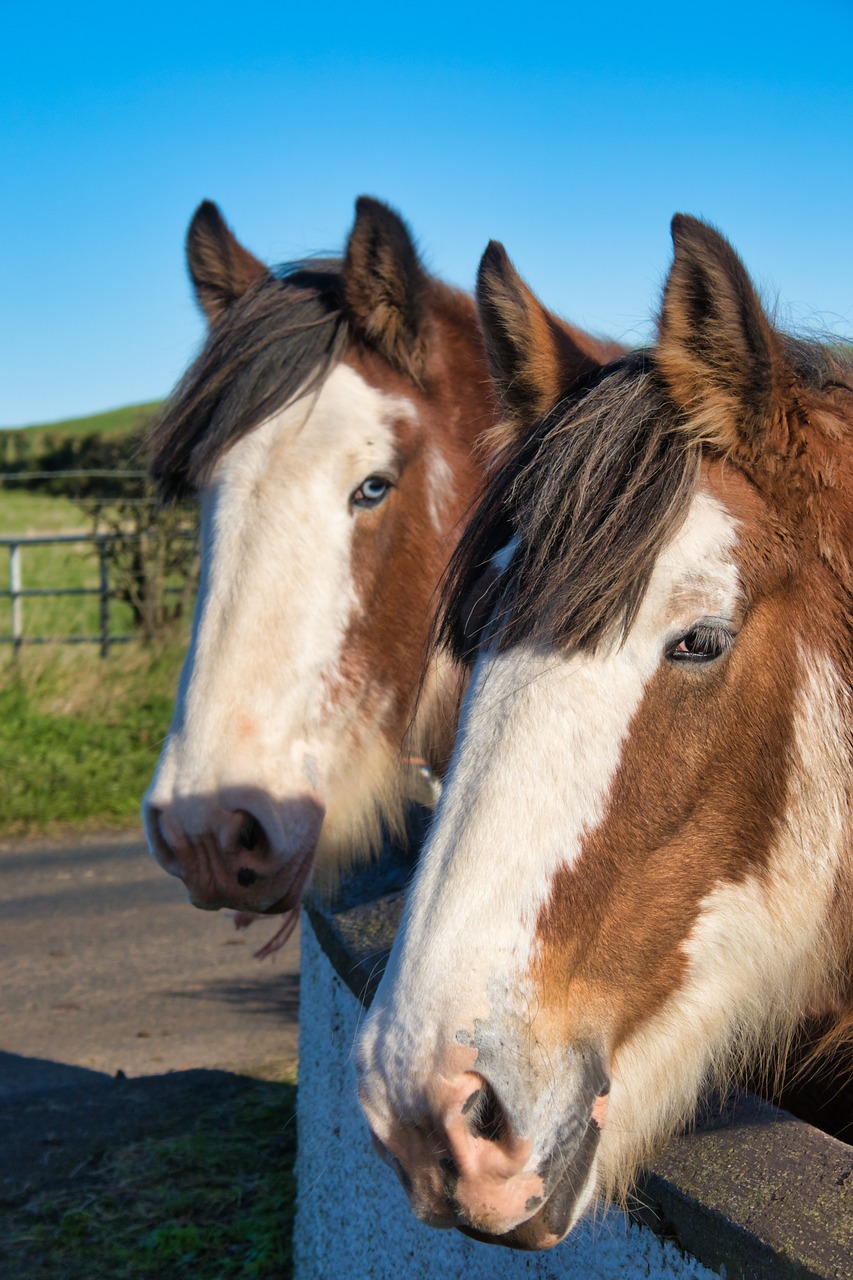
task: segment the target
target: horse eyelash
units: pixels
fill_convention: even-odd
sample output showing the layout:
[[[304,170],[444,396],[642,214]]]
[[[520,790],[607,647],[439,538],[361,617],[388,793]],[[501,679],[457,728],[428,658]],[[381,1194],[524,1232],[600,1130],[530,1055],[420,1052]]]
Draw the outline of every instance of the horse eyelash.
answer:
[[[718,650],[712,657],[708,656],[707,661],[713,661],[728,654],[733,647],[735,636],[729,628],[723,625],[715,625],[708,623],[701,623],[692,627],[681,636],[670,649],[670,654],[674,655],[678,645],[689,638],[693,640],[699,649],[705,652],[709,651]],[[689,661],[690,657],[686,655],[680,660]],[[702,661],[702,657],[695,657],[693,661]]]

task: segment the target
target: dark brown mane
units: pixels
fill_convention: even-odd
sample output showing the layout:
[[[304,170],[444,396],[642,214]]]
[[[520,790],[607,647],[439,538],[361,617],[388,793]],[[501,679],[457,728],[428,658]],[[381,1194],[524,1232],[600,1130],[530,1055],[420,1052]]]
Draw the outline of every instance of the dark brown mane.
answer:
[[[472,591],[494,555],[518,534],[521,544],[501,584],[502,648],[525,639],[544,640],[568,648],[594,649],[608,631],[629,629],[646,589],[657,554],[683,518],[697,478],[701,448],[684,433],[684,417],[667,392],[651,350],[639,350],[611,362],[556,405],[518,449],[509,448],[486,489],[448,567],[443,587],[437,637],[461,660],[471,660],[471,638],[464,614],[471,613]],[[830,344],[777,333],[787,363],[801,385],[821,392],[834,386],[853,391],[852,364],[846,351]]]
[[[150,470],[164,499],[182,497],[206,482],[216,462],[229,447],[287,402],[318,387],[346,350],[350,330],[343,312],[341,262],[332,258],[296,262],[267,273],[222,313],[214,324],[204,348],[154,422],[147,440]]]
[[[649,351],[635,351],[604,367],[577,393],[559,403],[517,453],[509,455],[492,478],[449,566],[444,588],[439,637],[460,659],[471,658],[463,614],[475,583],[495,553],[517,534],[521,543],[502,584],[503,648],[527,638],[592,650],[612,628],[628,629],[643,597],[658,551],[681,521],[696,483],[700,451],[678,430],[679,414],[662,387]]]

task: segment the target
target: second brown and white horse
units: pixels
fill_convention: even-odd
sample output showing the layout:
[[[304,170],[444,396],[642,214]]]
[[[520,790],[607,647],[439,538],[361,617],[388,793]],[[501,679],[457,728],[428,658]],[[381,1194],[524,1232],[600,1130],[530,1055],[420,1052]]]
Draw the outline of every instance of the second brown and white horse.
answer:
[[[476,660],[448,779],[385,975],[357,1046],[362,1104],[380,1150],[398,1172],[420,1219],[517,1248],[545,1248],[560,1240],[602,1193],[623,1192],[650,1151],[692,1113],[698,1094],[765,1045],[783,1046],[804,1014],[827,1010],[839,1036],[853,1027],[853,831],[851,827],[853,631],[853,367],[843,351],[790,338],[772,326],[739,259],[719,233],[692,218],[678,217],[657,345],[600,368],[543,416],[531,389],[561,382],[555,351],[536,342],[544,314],[498,245],[489,247],[480,272],[480,301],[492,366],[511,423],[509,450],[456,554],[442,633],[457,658]]]
[[[199,494],[202,513],[202,581],[173,723],[143,809],[150,847],[165,869],[183,879],[192,901],[200,907],[282,914],[297,905],[314,868],[328,879],[352,850],[368,849],[381,821],[394,828],[402,808],[401,752],[424,756],[440,769],[452,745],[462,669],[442,659],[431,664],[416,719],[414,713],[435,589],[484,474],[487,436],[497,415],[473,299],[425,271],[404,222],[384,204],[362,197],[343,260],[307,260],[272,272],[237,242],[213,204],[199,206],[188,235],[189,272],[210,324],[207,344],[159,418],[151,440],[153,473],[165,495]],[[551,339],[567,348],[581,377],[609,347],[559,323]]]

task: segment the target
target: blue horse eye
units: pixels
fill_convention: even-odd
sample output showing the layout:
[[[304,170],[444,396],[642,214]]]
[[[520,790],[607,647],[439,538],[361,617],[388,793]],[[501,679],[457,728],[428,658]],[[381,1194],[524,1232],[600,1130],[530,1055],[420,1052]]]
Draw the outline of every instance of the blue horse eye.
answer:
[[[377,475],[371,475],[365,479],[351,496],[351,504],[356,507],[365,508],[372,508],[380,504],[390,491],[391,483],[384,477]]]

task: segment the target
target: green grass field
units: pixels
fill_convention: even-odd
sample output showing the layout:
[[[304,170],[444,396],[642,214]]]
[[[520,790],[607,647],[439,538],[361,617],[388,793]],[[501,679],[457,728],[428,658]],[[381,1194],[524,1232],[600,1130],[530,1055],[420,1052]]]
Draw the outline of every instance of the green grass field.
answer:
[[[17,662],[7,655],[0,666],[0,831],[4,834],[39,834],[67,826],[83,829],[138,824],[141,799],[153,772],[171,718],[176,684],[183,653],[183,642],[177,640],[171,645],[155,649],[139,643],[116,648],[105,661],[99,658],[96,649],[46,647],[24,651]]]
[[[0,536],[49,534],[81,531],[88,532],[91,522],[78,504],[66,498],[37,492],[16,490],[10,486],[0,488]],[[0,576],[5,576],[4,562],[0,559]]]
[[[16,487],[13,481],[0,482],[0,537],[28,537],[55,534],[91,533],[92,513],[71,498]],[[55,587],[94,589],[99,586],[99,565],[93,547],[56,545],[21,549],[22,586],[28,590]],[[99,603],[96,597],[58,598],[27,598],[23,602],[25,636],[81,636],[95,634],[99,629]],[[124,436],[141,425],[159,405],[155,402],[118,409],[88,417],[20,429],[24,435],[38,439],[44,436],[85,435],[95,431],[105,437]],[[115,600],[110,605],[110,630],[119,634],[130,629],[130,612],[127,606]],[[0,545],[0,593],[10,590],[9,549]],[[11,603],[0,594],[0,636],[11,633]]]
[[[188,619],[167,641],[153,648],[137,640],[112,648],[107,659],[100,658],[98,645],[24,645],[15,657],[10,644],[0,645],[0,833],[43,833],[59,826],[92,827],[138,823],[140,801],[152,773],[170,722],[176,684],[188,632]],[[0,536],[89,532],[91,519],[73,502],[58,496],[9,489],[0,491]],[[21,579],[23,588],[99,588],[99,562],[91,543],[21,547]],[[99,595],[51,597],[22,598],[23,637],[97,637],[100,629]],[[131,607],[119,600],[109,601],[110,631],[115,635],[132,633]],[[144,406],[104,416],[117,429],[132,427]],[[0,594],[0,637],[12,632],[11,600]],[[0,593],[9,591],[10,552],[0,545]],[[77,420],[82,431],[97,420]]]
[[[92,543],[24,546],[20,550],[22,587],[31,589],[72,588],[99,589],[99,561]],[[99,635],[100,596],[74,596],[25,597],[21,600],[24,637],[78,637]],[[131,629],[131,610],[123,601],[111,600],[109,604],[111,634],[128,634]],[[10,549],[0,545],[0,591],[8,592],[10,581]],[[0,635],[9,636],[12,629],[11,600],[0,596]]]

